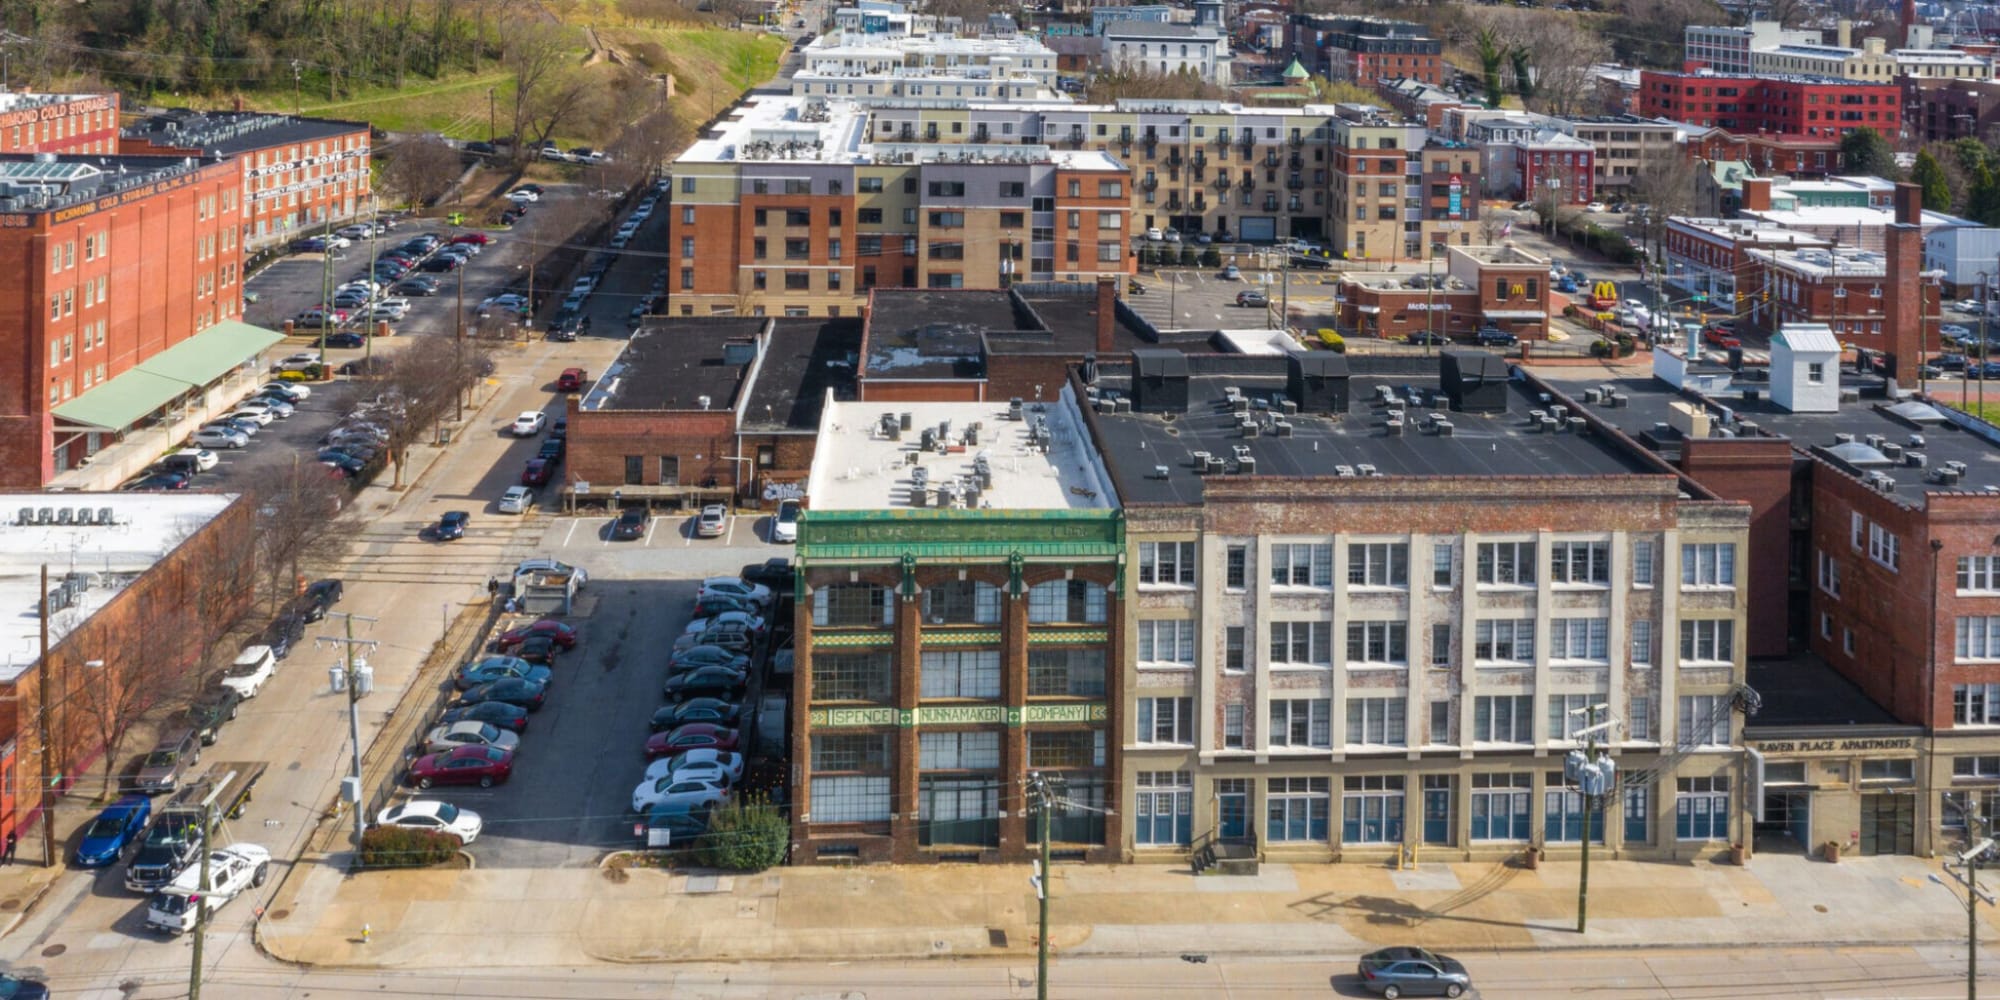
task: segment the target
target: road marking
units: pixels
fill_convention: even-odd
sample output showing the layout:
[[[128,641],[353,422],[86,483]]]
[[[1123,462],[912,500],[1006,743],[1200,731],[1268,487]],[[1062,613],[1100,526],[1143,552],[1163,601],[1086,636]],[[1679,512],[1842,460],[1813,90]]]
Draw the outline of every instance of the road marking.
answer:
[[[733,532],[737,516],[732,514],[726,517],[727,524],[724,536],[724,545],[733,545]]]
[[[570,544],[577,526],[581,522],[582,518],[572,518],[571,522],[563,543],[563,547],[567,548]]]
[[[686,526],[684,533],[684,547],[691,547],[693,541],[698,534],[699,514],[697,513],[694,518],[685,522]]]
[[[607,519],[602,542],[600,547],[608,547],[612,541],[613,531],[612,529],[616,522],[616,517]]]
[[[649,518],[647,530],[643,543],[644,547],[649,547],[659,519],[655,518]]]

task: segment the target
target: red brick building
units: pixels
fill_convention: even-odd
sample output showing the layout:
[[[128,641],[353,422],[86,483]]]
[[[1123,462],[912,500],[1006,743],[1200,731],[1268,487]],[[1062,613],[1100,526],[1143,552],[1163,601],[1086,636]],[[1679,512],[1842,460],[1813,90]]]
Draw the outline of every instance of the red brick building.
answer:
[[[1640,115],[1721,128],[1740,135],[1762,132],[1838,138],[1860,128],[1871,128],[1894,141],[1900,135],[1901,91],[1897,84],[1842,80],[1828,77],[1727,75],[1711,73],[1644,70],[1639,93]]]
[[[1433,332],[1469,341],[1481,327],[1493,326],[1527,340],[1547,340],[1550,303],[1549,261],[1509,245],[1497,247],[1446,247],[1445,264],[1435,275],[1435,288],[1427,280],[1413,281],[1407,276],[1351,273],[1341,281],[1337,316],[1341,332],[1399,340],[1418,333]]]
[[[1546,130],[1517,144],[1513,157],[1516,168],[1516,190],[1523,199],[1539,201],[1544,190],[1554,190],[1558,204],[1585,205],[1597,198],[1597,150],[1591,143],[1551,130]]]
[[[1919,278],[1922,267],[1921,197],[1919,189],[1907,184],[1897,186],[1896,222],[1885,228],[1882,251],[1847,248],[1746,251],[1747,266],[1736,287],[1750,323],[1760,331],[1774,332],[1787,323],[1825,323],[1845,346],[1882,353],[1901,362],[1893,367],[1900,384],[1916,387],[1915,367],[1920,357],[1940,350],[1941,286]]]
[[[215,155],[230,160],[239,176],[246,203],[241,221],[242,242],[253,250],[371,211],[371,133],[367,123],[239,111],[200,112],[180,110],[148,118],[124,131],[120,149],[128,154]]]
[[[45,94],[0,92],[0,153],[112,154],[119,151],[119,97],[116,93],[94,94]]]
[[[0,158],[0,179],[15,193],[0,200],[0,351],[14,360],[13,374],[0,382],[0,485],[37,489],[134,431],[166,422],[180,404],[201,401],[208,386],[227,377],[278,337],[232,321],[241,308],[241,189],[233,166],[216,158],[118,157]]]
[[[1409,22],[1366,17],[1294,14],[1290,24],[1290,46],[1294,52],[1306,52],[1315,70],[1331,79],[1371,87],[1378,81],[1407,78],[1442,84],[1442,42],[1428,36],[1422,26]]]

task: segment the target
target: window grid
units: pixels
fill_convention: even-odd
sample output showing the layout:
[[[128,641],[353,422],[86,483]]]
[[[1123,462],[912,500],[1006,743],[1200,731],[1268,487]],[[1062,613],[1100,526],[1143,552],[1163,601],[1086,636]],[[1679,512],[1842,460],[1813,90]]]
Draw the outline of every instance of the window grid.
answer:
[[[1272,747],[1330,748],[1330,699],[1271,699],[1270,704],[1270,717],[1269,742]]]
[[[1195,623],[1192,619],[1141,620],[1136,623],[1138,659],[1141,664],[1164,663],[1192,666],[1196,660],[1195,643]]]
[[[1954,657],[1958,661],[2000,659],[2000,616],[1962,616],[1955,619],[1955,634]]]
[[[1348,561],[1347,574],[1349,586],[1357,587],[1399,588],[1408,586],[1408,545],[1404,543],[1351,543],[1347,550]]]
[[[813,700],[883,701],[887,699],[890,687],[891,661],[887,652],[859,653],[839,653],[815,652],[812,658]]]
[[[1144,743],[1193,745],[1193,699],[1184,697],[1137,698],[1137,742]]]
[[[1522,542],[1482,543],[1478,547],[1477,582],[1483,585],[1532,586],[1536,581],[1536,543],[1529,541]]]
[[[1735,585],[1734,571],[1735,545],[1723,543],[1683,544],[1681,571],[1682,587],[1731,587]]]
[[[1347,644],[1346,659],[1349,664],[1363,663],[1402,666],[1407,664],[1407,624],[1399,621],[1349,622],[1347,629]]]
[[[1000,697],[1001,679],[1001,653],[997,650],[924,650],[921,655],[920,689],[922,698],[968,698],[991,699]]]
[[[1551,547],[1550,578],[1553,583],[1576,585],[1607,585],[1610,578],[1610,546],[1608,542],[1594,541],[1566,541],[1554,543]]]
[[[1270,663],[1275,664],[1314,666],[1331,666],[1331,623],[1319,621],[1315,622],[1270,622]]]
[[[1484,619],[1475,623],[1475,661],[1482,663],[1519,663],[1532,662],[1534,658],[1534,619]]]
[[[1601,618],[1565,618],[1551,620],[1550,657],[1557,660],[1608,662],[1608,620]]]
[[[1525,744],[1532,742],[1533,697],[1525,695],[1508,696],[1479,696],[1475,700],[1474,741],[1484,743],[1502,743]]]
[[[1724,619],[1683,620],[1680,624],[1680,661],[1686,662],[1733,663],[1733,621]]]
[[[1954,684],[1953,689],[1953,721],[1955,725],[1977,726],[2000,725],[2000,684]]]
[[[1957,558],[1957,590],[1961,592],[2000,592],[2000,556],[1962,556]]]
[[[1195,542],[1141,542],[1139,546],[1139,583],[1143,585],[1189,586],[1195,584]]]
[[[1382,698],[1350,698],[1347,703],[1347,730],[1345,735],[1346,743],[1355,745],[1402,746],[1407,744],[1406,705],[1402,698],[1386,697]]]
[[[1679,745],[1683,747],[1706,746],[1726,746],[1730,745],[1731,723],[1729,699],[1727,695],[1680,695],[1677,702],[1680,734]]]
[[[1278,543],[1271,546],[1270,580],[1273,586],[1331,587],[1332,557],[1332,546],[1328,544],[1294,543]]]

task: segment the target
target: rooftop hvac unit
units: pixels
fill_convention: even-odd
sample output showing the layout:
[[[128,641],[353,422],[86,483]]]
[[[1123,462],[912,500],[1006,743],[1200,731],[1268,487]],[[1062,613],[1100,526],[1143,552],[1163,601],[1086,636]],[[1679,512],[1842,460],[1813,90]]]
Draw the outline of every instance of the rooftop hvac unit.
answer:
[[[1905,465],[1909,467],[1921,469],[1927,467],[1927,453],[1920,451],[1906,451],[1903,456]]]
[[[1336,476],[1340,478],[1350,478],[1355,477],[1356,472],[1353,466],[1342,464],[1335,467]]]
[[[1243,455],[1238,458],[1238,473],[1244,475],[1250,475],[1255,473],[1256,469],[1256,459],[1250,455]]]

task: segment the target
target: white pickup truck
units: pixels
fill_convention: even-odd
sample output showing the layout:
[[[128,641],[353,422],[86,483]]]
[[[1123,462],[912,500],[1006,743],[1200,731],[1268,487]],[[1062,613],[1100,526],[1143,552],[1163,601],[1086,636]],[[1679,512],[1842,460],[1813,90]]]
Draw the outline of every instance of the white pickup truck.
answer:
[[[208,887],[204,890],[201,885],[201,865],[191,866],[171,883],[152,896],[148,909],[145,926],[172,934],[180,934],[194,929],[197,917],[197,903],[205,898],[211,914],[236,896],[247,890],[264,884],[269,874],[271,853],[264,847],[250,844],[238,844],[210,852],[208,862]]]

